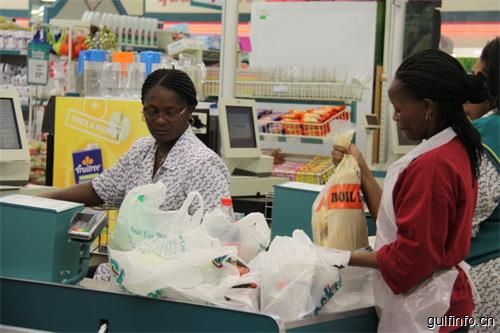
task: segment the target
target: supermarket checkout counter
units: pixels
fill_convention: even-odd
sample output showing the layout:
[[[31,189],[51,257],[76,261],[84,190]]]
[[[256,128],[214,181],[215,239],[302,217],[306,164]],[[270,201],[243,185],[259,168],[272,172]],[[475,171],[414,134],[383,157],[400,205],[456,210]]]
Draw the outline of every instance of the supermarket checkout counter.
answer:
[[[367,306],[315,316],[290,322],[282,322],[277,318],[264,314],[170,300],[148,298],[129,294],[108,283],[83,278],[85,269],[81,264],[85,251],[70,235],[71,230],[82,234],[80,222],[89,222],[96,219],[86,216],[83,205],[42,198],[16,195],[0,198],[1,244],[0,283],[0,324],[4,326],[53,331],[97,331],[101,325],[106,324],[110,331],[225,331],[285,332],[314,331],[343,332],[349,331],[368,332],[376,330],[377,318],[373,307]],[[99,234],[97,229],[93,234]]]
[[[348,311],[321,315],[289,322],[283,322],[272,316],[260,313],[247,312],[225,308],[161,299],[155,299],[131,295],[111,287],[109,283],[94,280],[84,279],[79,287],[43,282],[0,277],[1,307],[1,325],[51,331],[97,331],[105,323],[110,332],[142,331],[155,332],[173,331],[178,332],[193,332],[197,331],[214,332],[298,332],[372,332],[376,330],[378,320],[373,308],[364,308]]]

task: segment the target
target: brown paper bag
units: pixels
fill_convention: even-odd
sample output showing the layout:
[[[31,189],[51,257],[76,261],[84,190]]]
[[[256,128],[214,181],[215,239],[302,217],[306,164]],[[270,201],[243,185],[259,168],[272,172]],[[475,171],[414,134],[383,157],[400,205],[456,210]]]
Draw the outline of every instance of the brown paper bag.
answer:
[[[368,231],[361,198],[360,194],[361,176],[360,169],[354,157],[346,154],[335,170],[322,191],[317,197],[313,204],[312,215],[312,221],[313,239],[314,243],[326,247],[344,250],[356,250],[368,246]],[[350,130],[337,137],[335,140],[337,145],[342,145],[347,149],[352,139],[354,130]]]

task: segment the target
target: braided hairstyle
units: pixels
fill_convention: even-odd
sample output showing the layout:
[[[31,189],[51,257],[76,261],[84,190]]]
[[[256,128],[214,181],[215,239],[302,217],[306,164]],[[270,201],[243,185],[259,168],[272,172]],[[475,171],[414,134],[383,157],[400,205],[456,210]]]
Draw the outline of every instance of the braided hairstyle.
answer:
[[[158,69],[148,76],[143,84],[141,94],[141,100],[144,105],[144,103],[146,96],[153,87],[159,86],[175,92],[188,106],[194,108],[197,104],[196,90],[190,77],[185,72],[175,69]]]
[[[485,65],[485,69],[482,73],[486,78],[486,82],[489,92],[489,100],[492,106],[499,108],[500,106],[500,94],[499,77],[500,69],[499,65],[500,51],[500,37],[496,37],[496,38],[489,42],[487,44],[483,49],[480,57],[480,61]]]
[[[465,147],[469,157],[473,174],[477,177],[479,176],[479,167],[482,150],[480,135],[467,118],[462,106],[464,102],[481,103],[489,97],[484,85],[484,77],[468,75],[458,61],[448,54],[442,51],[430,49],[419,52],[408,58],[402,63],[396,72],[395,78],[402,82],[413,96],[419,99],[429,98],[437,105],[437,130],[441,131],[451,126]]]

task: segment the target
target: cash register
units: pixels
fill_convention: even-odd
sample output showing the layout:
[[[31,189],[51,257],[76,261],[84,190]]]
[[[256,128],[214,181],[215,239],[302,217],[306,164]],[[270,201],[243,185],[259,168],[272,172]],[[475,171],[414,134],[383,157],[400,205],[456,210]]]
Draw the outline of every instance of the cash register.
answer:
[[[107,215],[105,211],[88,208],[84,208],[82,204],[20,194],[14,194],[0,197],[0,276],[69,284],[74,284],[86,277],[90,258],[90,246],[107,223]]]

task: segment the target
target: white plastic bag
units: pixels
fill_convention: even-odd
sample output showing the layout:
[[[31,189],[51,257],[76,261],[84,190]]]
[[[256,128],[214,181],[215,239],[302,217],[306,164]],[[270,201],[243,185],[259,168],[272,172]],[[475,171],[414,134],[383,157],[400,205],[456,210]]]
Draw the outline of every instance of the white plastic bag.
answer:
[[[277,236],[271,243],[269,250],[261,253],[248,264],[252,272],[261,272],[261,287],[260,298],[261,312],[276,315],[285,321],[298,319],[321,309],[333,296],[341,286],[338,269],[332,265],[344,265],[349,254],[342,251],[327,251],[313,244],[306,234],[300,230],[295,230],[292,237]]]
[[[360,267],[347,267],[340,270],[340,274],[342,281],[342,287],[331,301],[326,304],[321,310],[320,313],[335,313],[374,306],[375,304],[373,292],[373,278],[376,271],[375,269]]]
[[[203,220],[203,226],[211,236],[220,240],[223,245],[233,245],[237,247],[238,251],[238,257],[245,262],[249,262],[260,252],[266,249],[269,245],[271,232],[263,214],[259,213],[253,213],[249,214],[240,220],[235,222],[228,221],[225,214],[219,209],[216,209],[211,212],[206,214]]]
[[[326,184],[315,200],[312,207],[312,227],[314,243],[325,247],[352,251],[366,247],[368,243],[368,235],[367,226],[360,194],[361,178],[360,168],[353,156],[346,154],[337,166]],[[342,121],[333,121],[334,143],[347,149],[351,142],[354,131],[350,122]]]
[[[163,202],[166,189],[162,183],[139,186],[128,193],[120,209],[118,220],[109,250],[112,273],[117,283],[132,293],[153,297],[166,297],[218,304],[225,301],[224,294],[240,280],[240,273],[235,266],[219,258],[227,258],[236,255],[236,248],[232,246],[222,246],[218,240],[210,236],[200,224],[204,207],[199,193],[189,193],[183,205],[178,211],[166,212],[160,210],[159,206]],[[188,215],[188,210],[195,197],[199,197],[201,204],[193,216]]]

